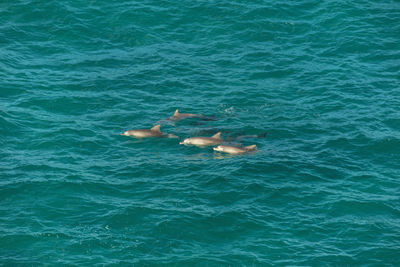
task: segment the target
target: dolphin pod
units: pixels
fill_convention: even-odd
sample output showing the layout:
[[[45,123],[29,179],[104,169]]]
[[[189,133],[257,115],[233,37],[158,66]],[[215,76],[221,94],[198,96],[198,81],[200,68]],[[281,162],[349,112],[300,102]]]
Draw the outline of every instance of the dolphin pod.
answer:
[[[214,146],[213,150],[215,151],[227,153],[234,155],[241,154],[257,150],[256,145],[244,146],[222,145],[226,141],[221,138],[221,132],[219,132],[210,137],[204,137],[200,136],[187,138],[178,144],[188,145],[196,146],[202,148],[209,146]],[[126,131],[120,134],[124,136],[135,137],[139,139],[152,137],[156,137],[179,138],[179,137],[173,134],[169,134],[161,132],[161,125],[156,125],[149,129],[134,129]],[[184,113],[180,113],[178,109],[173,113],[175,114],[166,120],[172,120],[176,121],[187,118],[196,118],[207,119],[208,117],[200,114]],[[261,134],[260,136],[256,135],[242,136],[245,137],[254,137],[261,138],[265,137],[266,133]]]

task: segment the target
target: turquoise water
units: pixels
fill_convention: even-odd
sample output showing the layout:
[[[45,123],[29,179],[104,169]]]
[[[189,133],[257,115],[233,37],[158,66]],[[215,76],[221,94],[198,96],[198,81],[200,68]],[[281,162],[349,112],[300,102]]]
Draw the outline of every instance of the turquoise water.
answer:
[[[306,266],[400,266],[400,5],[398,1],[172,1],[40,1],[26,0],[0,2],[0,266],[7,266]],[[258,153],[232,157],[206,149],[179,145],[176,139],[136,139],[118,135],[123,131],[136,128],[150,128],[159,120],[171,116],[177,107],[182,111],[215,117],[212,121],[189,119],[176,122],[164,121],[160,130],[185,138],[193,136],[210,136],[221,130],[224,139],[267,132],[267,138],[249,138],[239,141],[244,145],[257,144]]]

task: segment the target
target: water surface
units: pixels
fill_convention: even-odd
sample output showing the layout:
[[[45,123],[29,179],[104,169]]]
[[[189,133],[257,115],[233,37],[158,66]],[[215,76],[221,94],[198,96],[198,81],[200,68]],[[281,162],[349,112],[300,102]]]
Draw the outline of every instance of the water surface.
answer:
[[[40,1],[26,0],[0,2],[0,265],[7,266],[266,266],[270,265],[293,266],[400,266],[400,259],[400,4],[395,1],[341,1],[179,1]],[[192,119],[161,125],[163,131],[185,138],[198,135],[209,136],[221,130],[223,138],[268,132],[267,138],[244,139],[243,145],[257,144],[257,154],[229,156],[206,149],[180,146],[175,139],[138,140],[118,135],[123,131],[135,128],[150,128],[159,120],[171,116],[178,107],[182,112],[197,113],[215,117],[215,122]]]

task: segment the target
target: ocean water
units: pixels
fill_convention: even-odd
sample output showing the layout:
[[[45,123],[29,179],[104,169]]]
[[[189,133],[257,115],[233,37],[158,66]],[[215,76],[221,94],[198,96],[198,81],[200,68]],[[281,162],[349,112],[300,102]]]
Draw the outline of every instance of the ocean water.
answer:
[[[0,2],[0,266],[364,266],[400,266],[400,3],[396,1],[224,1],[102,1],[98,0],[54,1],[17,0]],[[257,153],[234,156],[213,152],[212,148],[185,147],[177,139],[160,138],[140,140],[119,135],[125,130],[152,127],[159,121],[172,115],[177,107],[182,112],[203,114],[215,120],[190,119],[178,121],[162,121],[161,130],[185,138],[193,136],[210,136],[221,130],[222,137],[244,145],[257,144]],[[266,138],[234,139],[241,135],[257,135],[267,131]]]

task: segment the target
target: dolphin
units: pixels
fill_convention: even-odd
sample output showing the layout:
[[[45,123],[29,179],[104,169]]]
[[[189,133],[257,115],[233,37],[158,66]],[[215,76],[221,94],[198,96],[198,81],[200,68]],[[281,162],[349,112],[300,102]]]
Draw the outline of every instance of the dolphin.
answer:
[[[257,149],[256,145],[252,145],[244,147],[238,147],[232,146],[220,145],[218,146],[213,148],[214,151],[225,152],[225,153],[234,154],[240,154],[252,151],[254,151]]]
[[[200,114],[184,113],[180,113],[178,108],[175,112],[174,115],[169,118],[171,120],[178,120],[186,118],[196,118],[194,117],[201,118],[205,118],[204,116]]]
[[[178,136],[171,134],[162,133],[160,130],[160,125],[156,125],[150,129],[142,129],[130,130],[126,131],[120,135],[129,136],[133,136],[137,138],[157,137],[163,137],[174,138],[178,138]]]
[[[239,140],[253,138],[266,138],[267,132],[263,132],[262,134],[256,135],[242,135],[235,137],[231,136],[227,138],[227,141],[230,141]]]
[[[190,145],[199,146],[197,147],[202,147],[218,145],[224,142],[221,138],[221,132],[218,132],[218,133],[214,135],[211,137],[196,137],[188,138],[178,144]]]
[[[236,139],[240,139],[251,138],[266,138],[267,132],[263,132],[262,134],[256,135],[244,135],[236,137]]]

